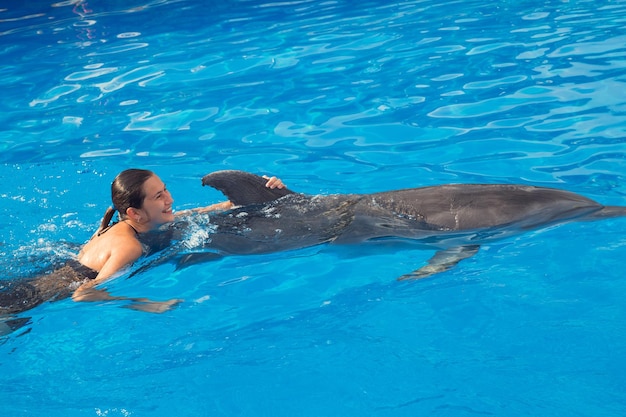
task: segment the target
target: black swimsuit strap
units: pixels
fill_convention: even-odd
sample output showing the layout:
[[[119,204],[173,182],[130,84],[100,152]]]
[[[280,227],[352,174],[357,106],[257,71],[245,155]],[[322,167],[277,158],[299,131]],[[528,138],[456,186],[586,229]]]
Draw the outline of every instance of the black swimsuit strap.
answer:
[[[100,236],[105,233],[114,226],[121,222],[117,222],[113,224],[112,224],[98,232],[96,236]],[[133,230],[138,238],[139,237],[139,233],[136,228],[129,223],[125,221],[121,221],[126,224],[133,229]]]
[[[97,232],[96,236],[100,236],[105,233],[112,227],[117,223],[112,224],[114,225],[110,225],[98,232]]]
[[[82,264],[78,261],[74,259],[71,259],[66,262],[66,266],[70,267],[72,269],[78,274],[85,278],[92,280],[96,278],[98,274],[98,271],[92,269]]]
[[[129,223],[128,223],[124,221],[124,223],[125,223],[133,229],[137,237],[139,237],[139,233],[136,228]]]

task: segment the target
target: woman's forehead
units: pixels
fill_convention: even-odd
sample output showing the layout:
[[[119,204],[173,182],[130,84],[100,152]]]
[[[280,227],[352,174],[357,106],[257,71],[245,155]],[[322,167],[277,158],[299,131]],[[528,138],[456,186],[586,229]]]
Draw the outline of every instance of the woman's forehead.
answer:
[[[147,196],[152,196],[157,193],[163,191],[165,185],[158,176],[153,175],[144,182],[144,190]]]

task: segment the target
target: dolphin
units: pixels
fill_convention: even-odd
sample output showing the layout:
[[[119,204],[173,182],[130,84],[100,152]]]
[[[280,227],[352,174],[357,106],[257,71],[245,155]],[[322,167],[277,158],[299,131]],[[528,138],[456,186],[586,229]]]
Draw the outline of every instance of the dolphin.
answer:
[[[573,221],[587,221],[626,216],[626,206],[605,206],[582,195],[559,189],[513,184],[452,184],[361,194],[309,195],[292,191],[288,188],[272,189],[265,187],[266,179],[243,171],[227,170],[210,173],[202,178],[202,184],[220,190],[236,207],[226,212],[210,214],[205,220],[211,227],[209,237],[202,246],[213,251],[208,253],[187,253],[182,262],[192,263],[225,255],[259,254],[307,247],[322,244],[351,244],[384,240],[406,240],[437,251],[424,266],[399,278],[403,280],[424,278],[451,269],[461,261],[475,255],[483,243],[540,228]]]

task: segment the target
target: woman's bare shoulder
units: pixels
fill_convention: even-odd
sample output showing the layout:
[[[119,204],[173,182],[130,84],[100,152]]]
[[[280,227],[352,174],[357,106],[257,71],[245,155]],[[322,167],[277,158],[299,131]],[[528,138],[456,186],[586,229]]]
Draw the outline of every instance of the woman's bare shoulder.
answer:
[[[125,253],[129,258],[136,258],[142,255],[142,245],[133,229],[129,227],[120,227],[120,222],[103,231],[93,236],[82,248],[78,256],[78,260],[85,265],[95,270],[100,270],[113,254],[116,257],[125,257]]]

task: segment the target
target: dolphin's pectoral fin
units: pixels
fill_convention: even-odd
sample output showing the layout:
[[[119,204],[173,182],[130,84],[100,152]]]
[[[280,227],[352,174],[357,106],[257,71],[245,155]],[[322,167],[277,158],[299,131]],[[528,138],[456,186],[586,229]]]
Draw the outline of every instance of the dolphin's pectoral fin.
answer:
[[[223,257],[221,254],[212,252],[189,252],[191,253],[177,254],[173,255],[168,253],[141,266],[130,273],[127,278],[127,280],[154,267],[169,263],[175,265],[175,270],[183,269],[189,266],[204,262],[207,262],[219,259]]]
[[[9,316],[5,317],[0,317],[0,336],[4,336],[8,335],[24,326],[25,326],[31,323],[30,320],[32,319],[29,317],[18,317]]]
[[[271,189],[265,186],[268,180],[260,176],[242,171],[230,170],[224,170],[211,173],[202,177],[202,182],[203,186],[210,186],[220,191],[234,204],[238,206],[243,206],[251,204],[260,204],[275,200],[288,194],[293,194],[293,191],[286,188],[281,189],[277,188]]]
[[[212,252],[204,252],[202,253],[190,253],[182,255],[178,260],[176,266],[176,270],[178,270],[200,263],[212,261],[220,259],[224,256],[220,254]]]
[[[479,245],[468,245],[464,246],[459,246],[443,250],[437,251],[433,257],[429,259],[428,264],[413,272],[402,276],[397,280],[410,280],[426,278],[435,274],[447,271],[451,269],[463,260],[471,257],[477,253],[480,247]]]

